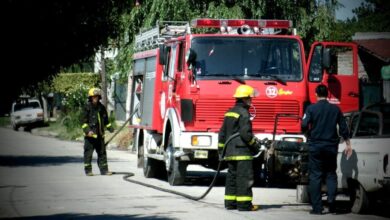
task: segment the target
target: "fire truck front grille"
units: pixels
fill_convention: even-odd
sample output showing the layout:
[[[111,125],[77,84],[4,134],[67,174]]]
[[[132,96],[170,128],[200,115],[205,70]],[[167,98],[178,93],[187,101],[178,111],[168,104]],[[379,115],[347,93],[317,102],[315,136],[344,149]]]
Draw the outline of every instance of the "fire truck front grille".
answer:
[[[252,104],[256,107],[256,116],[253,122],[253,130],[269,130],[273,128],[276,114],[288,114],[299,115],[300,109],[298,101],[293,100],[258,100],[254,99]],[[195,125],[202,127],[206,126],[209,128],[219,128],[222,124],[224,115],[227,110],[233,106],[234,100],[229,101],[225,100],[213,99],[204,99],[197,101],[195,109]],[[279,128],[288,127],[297,127],[299,124],[299,119],[294,118],[290,118],[280,117],[278,124]]]
[[[224,115],[228,109],[232,107],[234,103],[234,100],[228,100],[230,101],[225,100],[213,99],[202,99],[204,100],[199,100],[196,104],[196,114],[195,112],[196,117],[195,120],[199,123],[206,123],[214,126],[215,125],[221,126],[221,125],[223,121]]]
[[[276,101],[264,100],[254,100],[253,104],[256,109],[256,116],[253,122],[254,126],[267,126],[274,125],[275,118],[277,114],[286,114],[299,115],[300,110],[298,102],[293,100],[280,100]],[[280,117],[278,122],[278,126],[291,126],[295,125],[299,123],[299,119],[295,118],[287,117]]]

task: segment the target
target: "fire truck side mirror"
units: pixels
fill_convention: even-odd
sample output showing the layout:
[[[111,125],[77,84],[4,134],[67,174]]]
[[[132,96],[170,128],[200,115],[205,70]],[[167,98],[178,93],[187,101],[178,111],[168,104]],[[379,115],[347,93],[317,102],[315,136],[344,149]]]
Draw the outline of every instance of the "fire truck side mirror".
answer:
[[[165,45],[161,44],[163,45],[159,45],[159,64],[161,65],[165,65],[166,63],[166,49]]]
[[[322,64],[323,68],[328,69],[331,67],[331,58],[330,49],[328,48],[323,48],[322,55]]]
[[[196,59],[196,52],[192,49],[191,48],[187,51],[186,56],[186,62],[188,66],[189,66],[194,63],[195,63]]]

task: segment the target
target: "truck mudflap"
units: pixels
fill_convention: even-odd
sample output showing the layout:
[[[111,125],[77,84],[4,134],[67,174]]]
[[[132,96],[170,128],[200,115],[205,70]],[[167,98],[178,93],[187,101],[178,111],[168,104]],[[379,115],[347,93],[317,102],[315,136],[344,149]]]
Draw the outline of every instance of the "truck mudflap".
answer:
[[[267,183],[270,185],[277,185],[281,183],[296,184],[308,184],[308,144],[304,143],[284,141],[273,141],[269,146],[265,154],[265,165],[267,173]]]

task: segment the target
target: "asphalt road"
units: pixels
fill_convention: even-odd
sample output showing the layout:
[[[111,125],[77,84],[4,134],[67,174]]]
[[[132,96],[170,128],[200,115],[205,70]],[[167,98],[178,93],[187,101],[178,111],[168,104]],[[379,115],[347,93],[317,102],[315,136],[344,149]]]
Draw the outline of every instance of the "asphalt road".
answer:
[[[153,219],[271,219],[387,219],[383,209],[373,210],[369,215],[357,215],[349,213],[347,209],[339,215],[328,214],[320,216],[309,215],[310,205],[296,203],[295,198],[296,191],[292,189],[264,188],[254,187],[254,204],[260,205],[261,210],[254,212],[227,211],[223,207],[223,199],[224,191],[222,175],[217,184],[206,198],[200,202],[194,201],[175,195],[132,183],[127,182],[122,179],[122,175],[104,176],[99,176],[94,154],[93,170],[96,175],[92,177],[85,176],[83,170],[82,143],[57,140],[53,138],[38,136],[22,131],[17,132],[7,128],[0,128],[0,218],[7,219]],[[108,154],[110,170],[116,172],[132,172],[136,175],[130,178],[143,182],[193,195],[201,195],[207,188],[214,173],[195,166],[190,167],[190,177],[184,186],[172,187],[164,180],[158,179],[147,179],[143,177],[142,170],[136,168],[136,156],[127,151],[109,150]],[[340,207],[345,207],[346,202],[339,200]]]

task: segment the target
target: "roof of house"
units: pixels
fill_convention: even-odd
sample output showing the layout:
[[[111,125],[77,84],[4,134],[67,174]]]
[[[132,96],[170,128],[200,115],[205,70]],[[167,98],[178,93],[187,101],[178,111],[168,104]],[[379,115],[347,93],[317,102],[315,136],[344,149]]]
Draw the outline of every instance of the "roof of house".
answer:
[[[352,40],[358,44],[360,49],[362,49],[376,57],[381,60],[389,64],[390,60],[390,32],[357,32],[352,38]]]

